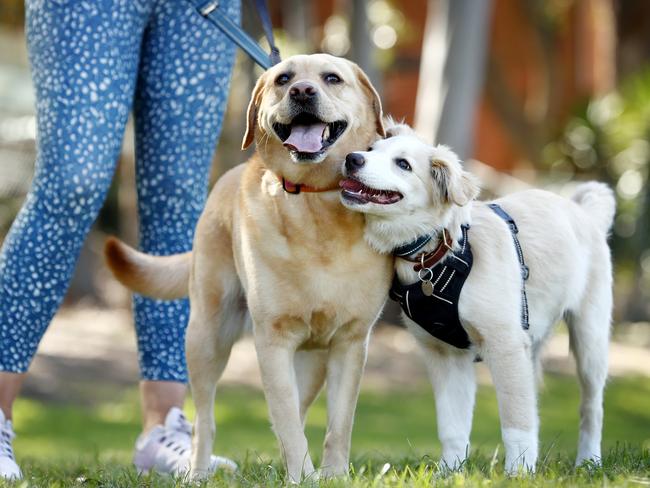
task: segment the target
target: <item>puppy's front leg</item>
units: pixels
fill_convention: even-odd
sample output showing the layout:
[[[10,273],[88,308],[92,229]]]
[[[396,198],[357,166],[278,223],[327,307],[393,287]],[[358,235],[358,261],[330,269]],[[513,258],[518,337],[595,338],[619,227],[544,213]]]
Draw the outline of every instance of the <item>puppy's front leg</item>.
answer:
[[[467,456],[469,447],[476,388],[473,360],[475,354],[465,351],[459,352],[451,350],[451,346],[439,345],[432,347],[422,344],[425,362],[430,380],[434,390],[437,418],[438,435],[442,445],[442,463],[452,469],[457,469]]]
[[[494,328],[501,331],[514,331],[511,335],[503,334],[486,338],[484,356],[491,373],[496,391],[501,423],[502,435],[506,453],[505,469],[510,474],[515,474],[522,468],[534,472],[538,454],[538,421],[535,378],[530,348],[522,330],[504,325]]]
[[[256,326],[255,337],[255,342],[264,390],[273,427],[279,442],[286,464],[288,480],[297,483],[301,482],[301,475],[310,476],[314,471],[314,467],[308,452],[308,446],[300,418],[299,397],[294,367],[294,358],[297,347],[300,341],[295,334],[278,332],[270,323],[263,326]]]
[[[357,337],[350,337],[346,335],[341,337],[335,337],[331,344],[327,366],[327,393],[328,425],[325,439],[322,466],[322,471],[325,476],[336,476],[347,475],[349,468],[349,460],[352,426],[359,393],[361,379],[367,356],[367,336]]]

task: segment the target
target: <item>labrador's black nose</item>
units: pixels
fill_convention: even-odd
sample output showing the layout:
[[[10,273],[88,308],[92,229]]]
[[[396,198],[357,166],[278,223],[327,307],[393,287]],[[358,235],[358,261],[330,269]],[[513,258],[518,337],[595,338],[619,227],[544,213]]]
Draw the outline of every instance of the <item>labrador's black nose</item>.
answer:
[[[353,172],[361,168],[366,162],[364,157],[361,153],[349,153],[346,157],[345,162],[345,166],[348,171]]]
[[[294,101],[302,103],[307,103],[312,102],[316,97],[318,93],[316,86],[309,82],[304,81],[300,81],[293,84],[289,90],[290,98]]]

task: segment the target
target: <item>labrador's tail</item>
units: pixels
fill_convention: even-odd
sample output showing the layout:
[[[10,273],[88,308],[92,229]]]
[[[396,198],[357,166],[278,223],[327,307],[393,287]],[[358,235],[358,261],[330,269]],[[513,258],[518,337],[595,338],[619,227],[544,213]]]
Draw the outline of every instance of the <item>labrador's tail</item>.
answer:
[[[105,244],[104,253],[108,266],[119,281],[133,291],[149,297],[161,299],[173,299],[182,298],[188,296],[188,290],[191,262],[191,252],[167,256],[154,256],[143,253],[136,250],[114,237],[110,237]]]

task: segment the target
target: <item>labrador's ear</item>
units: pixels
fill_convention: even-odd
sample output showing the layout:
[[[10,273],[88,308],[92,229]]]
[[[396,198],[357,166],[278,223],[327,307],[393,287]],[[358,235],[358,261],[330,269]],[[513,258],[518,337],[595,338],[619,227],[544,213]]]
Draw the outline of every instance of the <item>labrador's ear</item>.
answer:
[[[245,134],[242,143],[242,150],[246,149],[251,145],[255,138],[255,132],[257,125],[257,118],[259,106],[261,101],[262,93],[266,80],[266,72],[259,77],[253,90],[247,111],[247,122]]]
[[[385,131],[383,123],[383,114],[381,101],[377,92],[367,76],[360,67],[354,64],[354,70],[360,84],[366,91],[370,97],[371,103],[375,118],[376,131],[381,137],[385,137]]]
[[[464,206],[479,196],[480,188],[477,179],[470,173],[464,170],[456,154],[447,147],[442,145],[437,145],[434,149],[433,153],[430,158],[431,170],[434,181],[438,188],[440,193],[447,203],[453,203],[459,206]]]

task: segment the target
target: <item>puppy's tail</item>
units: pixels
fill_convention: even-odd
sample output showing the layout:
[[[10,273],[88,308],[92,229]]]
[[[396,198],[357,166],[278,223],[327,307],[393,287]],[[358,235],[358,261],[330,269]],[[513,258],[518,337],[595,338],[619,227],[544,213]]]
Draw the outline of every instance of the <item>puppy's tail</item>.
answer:
[[[604,233],[609,232],[614,219],[616,208],[616,202],[614,193],[610,187],[603,183],[593,181],[578,185],[571,198],[577,203],[590,215],[592,219]]]
[[[104,250],[105,258],[108,266],[119,281],[133,291],[149,297],[168,300],[186,297],[188,293],[189,280],[191,264],[191,252],[167,256],[153,256],[137,251],[116,238],[110,237],[106,242]]]

